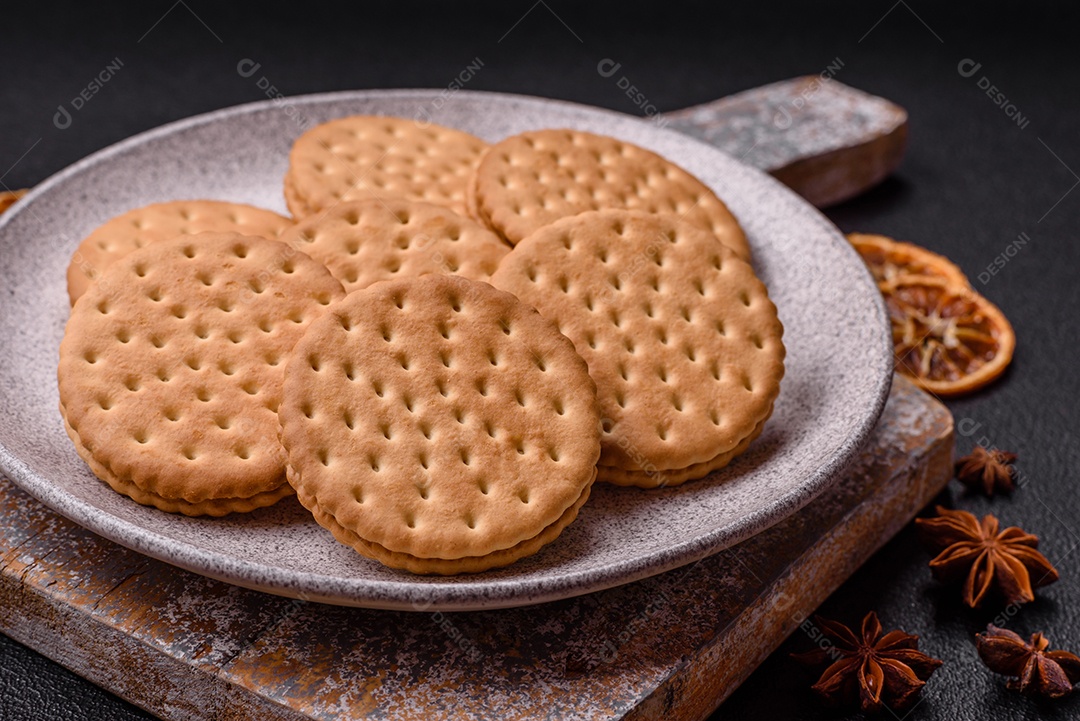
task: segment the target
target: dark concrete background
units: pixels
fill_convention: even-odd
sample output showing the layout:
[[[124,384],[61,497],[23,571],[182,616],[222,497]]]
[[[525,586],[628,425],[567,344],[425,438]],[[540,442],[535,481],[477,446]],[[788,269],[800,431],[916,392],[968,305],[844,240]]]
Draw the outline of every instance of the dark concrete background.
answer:
[[[1078,228],[1080,168],[1080,69],[1075,48],[1078,8],[1041,1],[1002,6],[895,0],[834,3],[749,3],[742,6],[617,3],[585,6],[565,0],[528,0],[457,7],[400,2],[322,8],[312,3],[283,6],[164,0],[113,10],[94,4],[4,3],[0,17],[0,184],[13,188],[32,185],[91,152],[166,121],[266,97],[253,80],[236,73],[237,62],[249,57],[284,95],[353,88],[444,87],[475,57],[484,65],[467,87],[568,99],[637,114],[641,109],[596,68],[607,57],[623,64],[621,70],[659,111],[672,110],[787,77],[820,72],[839,57],[843,63],[838,80],[901,103],[911,114],[910,150],[900,173],[869,194],[827,213],[843,230],[879,232],[915,241],[950,256],[966,270],[976,287],[1001,306],[1016,326],[1019,346],[1012,371],[992,389],[950,404],[960,427],[959,451],[981,441],[1019,452],[1025,485],[1011,497],[988,501],[953,487],[943,500],[979,514],[989,511],[1036,534],[1063,578],[1005,624],[1023,634],[1044,629],[1056,646],[1080,652],[1077,580],[1080,576],[1080,503],[1075,492],[1078,461],[1076,390]],[[853,623],[875,608],[886,625],[921,635],[923,648],[946,662],[927,687],[911,719],[1078,718],[1080,700],[1041,706],[1013,694],[978,662],[971,639],[995,614],[962,608],[956,592],[931,581],[925,554],[908,528],[882,550],[823,606],[821,613]],[[145,719],[144,714],[0,635],[0,719]],[[722,708],[716,718],[833,719],[806,690],[810,680],[785,657],[808,644],[797,632]],[[81,109],[71,111],[72,99],[117,58],[122,66]],[[984,75],[1024,117],[1023,128],[977,86]],[[1008,262],[984,284],[979,275],[1005,252]],[[962,77],[957,65],[966,58],[982,64],[975,76]],[[53,120],[61,104],[71,112],[71,126],[59,130]]]

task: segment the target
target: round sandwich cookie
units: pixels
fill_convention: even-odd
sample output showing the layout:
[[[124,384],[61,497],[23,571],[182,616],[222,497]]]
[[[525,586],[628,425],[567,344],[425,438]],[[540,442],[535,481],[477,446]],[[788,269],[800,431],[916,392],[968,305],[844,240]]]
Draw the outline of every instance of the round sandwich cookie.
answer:
[[[751,256],[745,235],[734,216],[712,190],[683,169],[651,151],[617,139],[579,131],[562,129],[530,131],[513,136],[491,146],[481,159],[471,183],[470,197],[476,216],[514,245],[540,228],[562,218],[595,209],[630,209],[658,213],[671,213],[709,231],[744,260]]]
[[[540,229],[519,243],[502,262],[491,283],[537,308],[574,342],[597,386],[603,426],[599,479],[644,488],[673,485],[704,476],[732,460],[760,433],[779,391],[785,353],[780,320],[765,288],[750,266],[707,231],[674,216],[622,210],[584,212]]]
[[[595,386],[573,344],[532,308],[485,283],[454,276],[432,275],[381,282],[348,295],[304,334],[286,368],[283,400],[279,412],[290,480],[300,501],[339,541],[388,566],[422,574],[454,574],[500,567],[535,552],[561,534],[589,496],[601,447]]]
[[[454,274],[477,280],[488,280],[509,248],[499,237],[483,226],[442,206],[394,198],[344,202],[302,220],[283,234],[280,239],[325,264],[350,293],[378,281],[401,277],[414,277],[431,273]]]
[[[206,232],[231,232],[275,240],[288,227],[292,225],[292,220],[271,211],[249,205],[212,200],[192,200],[157,203],[134,209],[113,218],[97,228],[81,242],[73,255],[67,272],[68,294],[73,305],[93,281],[111,264],[130,253],[148,244],[182,235],[191,235]]]
[[[306,328],[345,292],[322,264],[280,242],[231,233],[207,233],[158,242],[135,251],[109,266],[73,307],[61,345],[58,372],[61,412],[80,455],[99,478],[140,503],[188,515],[222,515],[269,505],[292,492],[285,478],[284,454],[278,440],[277,411],[287,356]]]
[[[487,143],[467,133],[438,125],[409,119],[380,116],[349,116],[321,124],[307,131],[296,140],[290,153],[284,191],[287,204],[294,217],[301,218],[329,208],[342,201],[397,197],[442,205],[462,214],[466,213],[465,187],[481,154],[487,147]]]

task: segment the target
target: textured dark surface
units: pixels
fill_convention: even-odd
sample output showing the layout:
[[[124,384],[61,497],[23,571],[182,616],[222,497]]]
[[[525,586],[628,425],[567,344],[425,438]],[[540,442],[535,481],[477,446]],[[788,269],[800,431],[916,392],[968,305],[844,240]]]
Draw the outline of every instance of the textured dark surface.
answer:
[[[151,718],[139,709],[103,690],[90,684],[57,664],[29,650],[4,635],[0,635],[0,718],[12,721],[24,719],[107,719],[114,721]]]
[[[1073,192],[1080,156],[1074,137],[1080,114],[1074,40],[1077,12],[1061,4],[1029,2],[998,11],[981,4],[882,1],[784,7],[758,4],[721,12],[665,4],[662,11],[619,4],[583,9],[570,2],[515,2],[467,11],[446,9],[438,16],[404,2],[385,10],[319,12],[312,6],[270,9],[165,0],[119,14],[86,4],[64,11],[30,3],[5,8],[0,34],[0,140],[0,182],[9,187],[29,185],[100,147],[142,130],[199,112],[266,97],[254,81],[265,74],[283,94],[365,87],[443,87],[476,56],[485,63],[468,88],[520,92],[587,102],[628,112],[643,111],[617,85],[625,75],[658,110],[673,110],[778,79],[822,71],[838,57],[845,63],[836,78],[904,105],[911,115],[910,152],[898,175],[877,190],[828,214],[844,229],[881,232],[923,243],[954,258],[1017,325],[1018,351],[1012,372],[995,388],[954,403],[961,452],[979,438],[1020,453],[1026,484],[1010,499],[987,501],[953,489],[948,500],[977,513],[990,511],[1041,536],[1042,548],[1063,576],[1005,624],[1023,634],[1044,629],[1055,645],[1080,651],[1080,616],[1076,609],[1080,563],[1080,503],[1072,489],[1080,452],[1074,436],[1078,418],[1073,354],[1077,339],[1075,269],[1080,263],[1080,247],[1070,233],[1080,221],[1080,193]],[[876,607],[885,625],[920,634],[924,648],[947,662],[931,681],[912,719],[1073,718],[1080,716],[1080,698],[1042,707],[1012,695],[979,664],[970,639],[995,613],[968,611],[929,578],[924,554],[909,529],[899,535],[824,605],[822,613],[851,622]],[[9,641],[0,642],[0,719],[137,718],[135,711]],[[836,718],[836,713],[821,711],[785,654],[807,644],[797,634],[722,707],[719,718]],[[52,116],[116,56],[124,66],[62,131],[54,127]],[[1000,89],[1028,121],[1022,129],[977,86],[983,76]],[[985,285],[977,278],[1021,233],[1030,238]],[[235,65],[245,57],[263,64],[252,78],[239,77]],[[605,79],[595,69],[605,57],[623,63],[618,73]],[[983,64],[972,77],[961,77],[956,65],[967,57]]]

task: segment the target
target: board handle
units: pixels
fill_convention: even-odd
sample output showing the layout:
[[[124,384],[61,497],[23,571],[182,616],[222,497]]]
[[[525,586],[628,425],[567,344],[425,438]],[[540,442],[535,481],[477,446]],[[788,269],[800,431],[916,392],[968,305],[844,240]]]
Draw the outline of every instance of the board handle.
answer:
[[[899,166],[907,144],[907,111],[888,100],[857,90],[823,74],[790,79],[745,91],[718,100],[657,116],[672,128],[708,142],[741,161],[769,173],[821,209],[854,197],[881,182]]]

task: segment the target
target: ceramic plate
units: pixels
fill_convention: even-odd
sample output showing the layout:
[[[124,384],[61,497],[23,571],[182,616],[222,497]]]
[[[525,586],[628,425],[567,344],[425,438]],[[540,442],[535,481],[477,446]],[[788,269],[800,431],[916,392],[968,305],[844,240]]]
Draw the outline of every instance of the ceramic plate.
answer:
[[[498,94],[414,90],[345,92],[250,104],[186,119],[134,137],[88,157],[42,183],[0,221],[0,339],[0,395],[0,467],[17,484],[61,514],[121,545],[198,573],[267,592],[332,603],[381,608],[444,610],[508,607],[554,600],[626,583],[686,564],[737,542],[785,518],[830,485],[864,441],[882,409],[892,376],[891,343],[880,297],[861,261],[832,224],[813,208],[771,178],[694,139],[622,114],[562,102]],[[716,190],[740,220],[752,244],[755,268],[768,287],[785,327],[786,373],[772,419],[747,453],[711,477],[676,488],[647,491],[598,484],[576,522],[538,554],[502,570],[450,578],[419,577],[385,568],[335,541],[292,499],[256,513],[216,519],[192,519],[143,507],[115,493],[89,473],[64,432],[59,412],[55,369],[68,307],[64,270],[80,239],[104,220],[138,205],[174,199],[228,199],[285,211],[281,188],[291,142],[311,124],[350,114],[395,115],[457,127],[491,141],[529,129],[566,127],[610,135],[645,146],[682,165]]]

